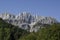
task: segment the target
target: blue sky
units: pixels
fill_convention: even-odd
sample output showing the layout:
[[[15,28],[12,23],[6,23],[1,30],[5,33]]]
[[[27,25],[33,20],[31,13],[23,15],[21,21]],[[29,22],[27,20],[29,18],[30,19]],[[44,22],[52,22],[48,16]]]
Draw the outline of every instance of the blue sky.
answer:
[[[20,13],[26,11],[26,12],[30,12],[32,15],[35,14],[42,16],[50,16],[56,18],[59,22],[60,20],[60,0],[0,0],[0,13],[6,12],[6,11],[12,14],[18,15],[19,13],[20,11]]]

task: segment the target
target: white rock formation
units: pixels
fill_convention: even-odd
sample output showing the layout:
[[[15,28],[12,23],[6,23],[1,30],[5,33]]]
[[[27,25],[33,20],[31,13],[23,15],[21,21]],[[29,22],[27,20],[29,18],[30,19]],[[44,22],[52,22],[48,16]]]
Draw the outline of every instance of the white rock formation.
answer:
[[[55,18],[49,17],[37,16],[39,15],[35,16],[31,15],[30,13],[24,12],[22,13],[17,16],[6,13],[2,14],[0,14],[0,18],[1,18],[7,22],[12,24],[16,26],[19,26],[21,28],[31,32],[36,31],[34,32],[38,31],[38,30],[41,26],[41,24],[48,24],[57,23],[57,20]],[[41,23],[40,26],[36,27],[32,27],[38,23]]]

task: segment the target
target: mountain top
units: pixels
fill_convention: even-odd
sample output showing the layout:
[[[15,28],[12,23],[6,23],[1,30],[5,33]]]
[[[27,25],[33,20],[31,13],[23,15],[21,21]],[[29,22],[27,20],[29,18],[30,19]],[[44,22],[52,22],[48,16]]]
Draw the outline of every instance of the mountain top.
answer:
[[[40,24],[49,24],[50,25],[54,23],[58,23],[58,22],[55,18],[51,17],[47,17],[35,15],[36,16],[29,14],[31,13],[25,12],[20,13],[22,14],[16,15],[16,16],[8,13],[0,14],[0,18],[1,18],[7,22],[12,24],[16,26],[18,26],[23,29],[27,30],[31,32],[33,31],[37,31],[40,27],[35,26],[35,27],[33,26],[39,23],[40,26],[44,26]],[[34,27],[34,28],[33,29],[33,27]]]

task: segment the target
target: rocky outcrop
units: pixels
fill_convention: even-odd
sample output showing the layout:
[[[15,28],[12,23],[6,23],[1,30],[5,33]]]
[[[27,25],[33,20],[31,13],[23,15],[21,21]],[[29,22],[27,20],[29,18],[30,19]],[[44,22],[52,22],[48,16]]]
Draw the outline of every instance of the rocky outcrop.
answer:
[[[12,24],[16,26],[19,26],[21,28],[31,32],[35,31],[36,33],[39,29],[40,27],[41,29],[42,24],[48,24],[57,23],[57,20],[55,18],[49,17],[37,16],[39,15],[34,16],[29,13],[25,12],[24,12],[20,14],[15,16],[16,15],[8,14],[9,13],[0,14],[0,18],[1,18],[7,22]],[[34,25],[39,24],[39,26],[38,27]],[[35,26],[35,27],[34,28],[34,26]]]

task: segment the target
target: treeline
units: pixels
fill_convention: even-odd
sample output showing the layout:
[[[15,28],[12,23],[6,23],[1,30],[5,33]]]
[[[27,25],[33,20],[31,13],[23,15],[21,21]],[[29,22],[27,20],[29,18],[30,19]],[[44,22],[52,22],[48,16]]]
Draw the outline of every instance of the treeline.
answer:
[[[7,23],[0,18],[0,40],[19,40],[20,37],[21,39],[21,37],[26,35],[30,33],[25,30],[21,29],[17,26],[12,25],[8,23]]]
[[[33,33],[35,32],[29,34],[28,36],[23,36],[25,37],[20,38],[20,40],[60,40],[60,23],[56,23],[58,24],[53,24],[49,26],[45,26],[45,28],[40,29],[37,33]]]
[[[17,26],[12,25],[8,23],[7,23],[0,18],[0,40],[60,40],[60,23],[49,25],[43,27],[45,28],[39,28],[41,29],[37,32],[31,32],[31,33],[26,31],[26,30],[21,29]]]

